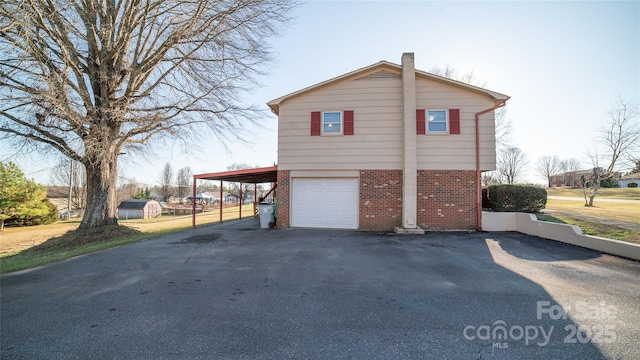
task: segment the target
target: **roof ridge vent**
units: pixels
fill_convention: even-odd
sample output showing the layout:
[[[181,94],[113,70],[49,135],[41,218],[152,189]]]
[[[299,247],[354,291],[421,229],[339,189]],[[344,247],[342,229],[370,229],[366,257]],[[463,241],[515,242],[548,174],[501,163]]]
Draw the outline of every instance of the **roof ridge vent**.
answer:
[[[400,79],[402,75],[386,70],[381,70],[376,72],[375,72],[356,79],[357,80],[366,80],[385,79]]]

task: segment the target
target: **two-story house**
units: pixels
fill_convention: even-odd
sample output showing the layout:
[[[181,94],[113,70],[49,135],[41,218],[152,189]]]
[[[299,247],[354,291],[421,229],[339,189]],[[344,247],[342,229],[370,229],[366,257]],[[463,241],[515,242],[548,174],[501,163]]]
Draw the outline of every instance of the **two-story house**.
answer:
[[[401,232],[420,232],[424,229],[479,229],[481,225],[481,197],[480,172],[496,169],[494,110],[504,105],[509,96],[414,69],[414,53],[404,53],[400,65],[383,61],[272,100],[267,104],[278,117],[278,228],[300,227],[341,228],[367,230],[394,230]]]

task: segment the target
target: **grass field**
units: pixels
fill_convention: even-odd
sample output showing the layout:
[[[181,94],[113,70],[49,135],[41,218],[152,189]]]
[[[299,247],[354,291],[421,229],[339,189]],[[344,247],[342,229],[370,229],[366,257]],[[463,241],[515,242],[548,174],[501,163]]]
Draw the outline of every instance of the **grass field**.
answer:
[[[596,193],[595,202],[600,198],[617,199],[640,200],[640,188],[601,188]],[[548,188],[547,191],[548,196],[558,196],[573,197],[584,198],[582,190],[578,188],[561,187],[563,188]]]
[[[192,228],[192,218],[190,214],[180,216],[166,216],[149,219],[123,220],[118,221],[121,226],[107,227],[98,231],[94,230],[78,230],[79,220],[65,221],[60,221],[53,224],[18,228],[7,228],[0,233],[0,273],[10,272],[42,265],[80,255],[151,238],[167,234],[186,230]],[[196,226],[200,226],[219,222],[220,216],[219,210],[197,214]],[[230,207],[223,210],[223,221],[239,218],[239,207]],[[243,206],[242,218],[253,216],[253,206]]]
[[[607,225],[584,217],[602,218],[626,222],[640,225],[640,201],[636,203],[613,202],[601,201],[609,199],[630,200],[640,200],[640,189],[626,188],[605,188],[597,192],[593,207],[585,207],[583,201],[548,199],[546,207],[541,214],[537,214],[538,220],[571,224],[579,226],[585,234],[603,237],[640,244],[640,232],[627,229],[617,226]],[[561,189],[547,189],[548,196],[557,196],[583,198],[581,189],[559,188]],[[554,213],[554,211],[562,212],[562,214]]]
[[[595,202],[595,206],[591,207],[585,207],[583,202],[568,200],[560,200],[548,199],[545,210],[553,210],[578,214],[589,216],[611,219],[640,224],[640,201],[638,204],[632,203],[604,202],[605,201]]]
[[[602,237],[629,242],[637,244],[640,244],[640,232],[603,224],[596,222],[582,219],[571,216],[549,213],[537,214],[538,220],[552,222],[576,225],[580,227],[584,234]]]

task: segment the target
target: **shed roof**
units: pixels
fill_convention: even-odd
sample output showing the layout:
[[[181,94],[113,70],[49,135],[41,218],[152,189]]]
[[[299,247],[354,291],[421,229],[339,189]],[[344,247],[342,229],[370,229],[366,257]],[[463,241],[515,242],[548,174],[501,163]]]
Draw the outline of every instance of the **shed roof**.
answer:
[[[121,202],[118,206],[118,208],[125,209],[143,209],[146,205],[147,203],[151,201],[155,201],[156,200],[148,199],[129,199]]]
[[[213,180],[218,180],[231,182],[252,183],[266,183],[270,182],[274,183],[277,182],[277,165],[269,167],[246,169],[228,171],[222,172],[203,174],[194,175],[194,179]]]
[[[268,105],[275,114],[279,114],[279,107],[282,102],[286,100],[297,96],[320,88],[332,84],[351,78],[356,78],[367,73],[383,69],[387,69],[398,73],[402,73],[402,65],[400,65],[386,61],[381,61],[376,63],[336,77],[280,97],[268,102]],[[416,77],[429,79],[488,96],[497,104],[509,99],[509,96],[496,92],[444,77],[416,69],[415,71]]]
[[[640,179],[640,173],[631,173],[633,174],[628,174],[621,177],[621,180],[636,180]]]

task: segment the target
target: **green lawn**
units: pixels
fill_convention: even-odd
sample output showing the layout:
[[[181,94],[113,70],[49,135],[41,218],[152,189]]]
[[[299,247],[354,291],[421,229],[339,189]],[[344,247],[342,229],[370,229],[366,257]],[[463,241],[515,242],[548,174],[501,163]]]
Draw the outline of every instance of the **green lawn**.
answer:
[[[30,227],[8,228],[0,234],[0,273],[11,272],[43,265],[67,259],[73,257],[130,243],[190,229],[192,225],[192,218],[190,214],[180,216],[166,216],[149,219],[123,220],[119,221],[120,226],[111,226],[99,229],[82,230],[78,229],[79,221],[60,221],[53,224]],[[219,222],[220,218],[219,210],[197,214],[196,225],[200,226]],[[239,211],[237,207],[223,209],[223,220],[239,219]],[[253,206],[243,206],[242,218],[253,216]]]
[[[537,214],[538,220],[552,222],[574,225],[576,225],[580,227],[584,234],[602,237],[617,240],[640,244],[640,232],[612,226],[564,215],[554,214],[543,214]]]
[[[574,213],[584,215],[604,218],[640,224],[640,201],[638,204],[632,203],[626,203],[594,201],[594,207],[586,207],[583,202],[579,201],[565,200],[560,200],[548,199],[547,201],[546,210],[553,210]]]
[[[640,200],[640,188],[601,188],[596,193],[595,202],[599,198],[621,199]],[[561,187],[563,188],[548,188],[546,193],[550,196],[558,196],[575,197],[584,198],[584,195],[581,189],[577,188]]]
[[[580,216],[587,216],[621,221],[640,225],[640,203],[630,203],[597,201],[605,199],[640,200],[640,189],[635,188],[604,188],[597,192],[593,207],[585,207],[583,201],[560,200],[548,199],[546,207],[542,214],[537,214],[538,220],[565,223],[579,226],[585,234],[597,236],[640,244],[640,232],[626,229],[580,218]],[[548,196],[576,197],[583,198],[582,190],[578,189],[563,188],[557,189],[547,189]],[[559,211],[566,214],[557,214],[552,211]],[[568,213],[575,214],[575,216],[568,215]]]

